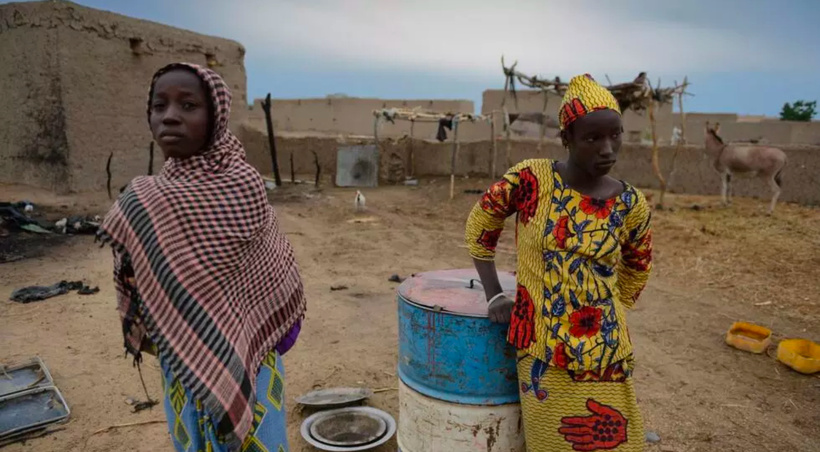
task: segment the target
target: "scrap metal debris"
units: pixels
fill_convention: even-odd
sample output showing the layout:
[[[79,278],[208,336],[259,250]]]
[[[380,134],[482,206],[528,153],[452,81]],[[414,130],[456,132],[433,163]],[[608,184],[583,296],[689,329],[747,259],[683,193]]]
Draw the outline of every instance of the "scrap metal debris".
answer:
[[[101,223],[101,218],[98,216],[73,216],[71,217],[63,218],[55,223],[55,229],[62,234],[79,234],[92,235],[96,233]]]

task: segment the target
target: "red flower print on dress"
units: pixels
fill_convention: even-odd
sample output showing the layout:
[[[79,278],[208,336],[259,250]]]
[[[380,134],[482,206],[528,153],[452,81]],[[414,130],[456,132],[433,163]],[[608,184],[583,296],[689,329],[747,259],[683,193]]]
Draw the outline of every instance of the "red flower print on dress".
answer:
[[[497,217],[506,217],[509,215],[510,199],[510,193],[513,188],[512,184],[507,180],[503,179],[490,187],[482,197],[480,203],[482,210]]]
[[[508,342],[519,349],[525,349],[535,341],[534,334],[534,318],[535,310],[533,300],[525,287],[519,284],[517,287],[516,299],[512,311],[510,325],[508,332]]]
[[[627,242],[622,248],[623,261],[626,266],[639,271],[647,271],[652,261],[652,231],[650,230],[641,238],[635,243]]]
[[[569,320],[572,325],[570,329],[570,334],[575,337],[591,337],[595,335],[600,331],[602,315],[602,311],[598,308],[586,306],[572,313]]]
[[[598,381],[609,382],[622,382],[627,379],[627,375],[624,362],[617,362],[602,370],[590,370],[579,372],[569,371],[570,377],[577,382],[594,382]]]
[[[522,224],[526,225],[535,216],[538,205],[538,196],[539,190],[538,185],[538,181],[534,173],[528,168],[524,168],[518,173],[519,179],[519,186],[516,193],[515,198],[516,209],[519,213],[519,218]]]
[[[569,358],[566,352],[566,345],[562,342],[557,344],[555,348],[554,356],[553,360],[556,366],[561,369],[566,369],[569,362]]]
[[[486,230],[483,230],[477,242],[485,249],[489,251],[493,251],[496,249],[500,236],[502,232],[502,229],[499,229],[490,231]]]
[[[579,205],[583,212],[588,215],[593,215],[600,219],[604,219],[609,217],[616,202],[615,197],[607,200],[601,200],[582,195],[582,199]]]
[[[567,239],[571,236],[569,229],[569,216],[561,216],[556,223],[552,233],[557,243],[558,248],[562,249],[566,248],[566,243]]]
[[[566,441],[573,444],[573,449],[577,451],[610,450],[614,449],[627,441],[627,430],[628,420],[618,411],[610,406],[601,404],[592,399],[587,399],[586,408],[593,414],[589,416],[565,417],[561,419],[563,426],[559,428],[559,433],[564,435]]]

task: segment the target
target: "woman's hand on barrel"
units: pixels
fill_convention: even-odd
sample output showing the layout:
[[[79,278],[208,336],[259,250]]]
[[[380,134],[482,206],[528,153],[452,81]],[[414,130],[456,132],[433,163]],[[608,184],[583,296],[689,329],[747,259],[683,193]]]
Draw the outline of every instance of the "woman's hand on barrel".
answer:
[[[492,299],[488,308],[489,319],[494,323],[509,323],[510,321],[514,301],[504,294],[500,294]]]

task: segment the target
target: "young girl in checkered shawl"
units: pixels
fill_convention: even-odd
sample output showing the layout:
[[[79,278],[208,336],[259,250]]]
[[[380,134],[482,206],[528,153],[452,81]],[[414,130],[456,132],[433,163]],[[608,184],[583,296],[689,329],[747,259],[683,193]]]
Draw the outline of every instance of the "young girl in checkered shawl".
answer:
[[[157,354],[162,368],[166,415],[176,451],[287,450],[281,356],[294,344],[305,310],[303,286],[290,244],[280,229],[259,173],[246,162],[243,146],[227,128],[232,94],[222,78],[215,71],[190,64],[177,63],[161,68],[153,78],[149,97],[148,116],[152,134],[167,159],[160,175],[135,178],[113,206],[99,231],[99,238],[114,247],[115,279],[126,349],[139,362],[144,351]]]

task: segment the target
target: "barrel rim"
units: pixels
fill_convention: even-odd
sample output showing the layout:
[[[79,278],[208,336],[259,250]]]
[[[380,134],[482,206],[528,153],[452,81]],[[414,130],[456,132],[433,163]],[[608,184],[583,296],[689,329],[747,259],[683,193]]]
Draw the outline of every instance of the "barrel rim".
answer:
[[[421,383],[414,383],[414,380],[406,375],[401,366],[398,366],[397,371],[399,382],[414,391],[426,397],[441,401],[463,405],[480,406],[497,406],[520,403],[520,393],[516,391],[515,395],[500,395],[491,397],[463,395],[464,394],[455,395],[426,386]]]
[[[432,307],[415,302],[405,297],[399,293],[397,293],[397,298],[402,301],[412,306],[426,311],[460,317],[464,317],[484,319],[489,319],[489,313],[484,315],[476,314],[463,313],[452,311],[447,310],[443,308],[439,310],[435,309],[435,307]]]

